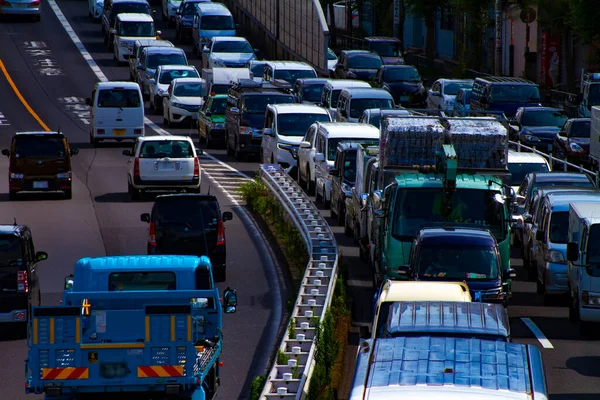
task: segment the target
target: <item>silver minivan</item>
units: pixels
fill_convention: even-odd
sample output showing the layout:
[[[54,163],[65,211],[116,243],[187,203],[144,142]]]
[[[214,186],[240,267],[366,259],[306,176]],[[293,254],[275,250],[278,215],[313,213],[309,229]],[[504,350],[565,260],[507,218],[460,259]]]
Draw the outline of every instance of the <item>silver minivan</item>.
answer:
[[[353,88],[342,90],[337,103],[336,122],[357,122],[362,115],[364,110],[376,108],[383,109],[388,109],[395,108],[394,100],[391,94],[385,90],[377,88]]]

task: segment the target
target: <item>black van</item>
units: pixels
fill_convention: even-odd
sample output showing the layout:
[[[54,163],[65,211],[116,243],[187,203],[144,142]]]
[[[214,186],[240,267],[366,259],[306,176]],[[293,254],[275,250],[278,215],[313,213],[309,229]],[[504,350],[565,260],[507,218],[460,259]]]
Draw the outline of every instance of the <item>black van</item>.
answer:
[[[25,331],[31,314],[31,307],[41,305],[41,296],[36,267],[36,262],[46,260],[48,256],[46,252],[35,252],[31,231],[26,225],[0,225],[0,323],[20,323]]]
[[[178,255],[206,255],[210,258],[213,269],[214,282],[222,282],[226,280],[226,248],[224,222],[232,219],[232,212],[221,212],[217,198],[213,195],[207,194],[185,194],[161,195],[156,197],[151,213],[141,214],[141,221],[150,223],[148,238],[148,254],[153,255],[161,254]]]
[[[514,116],[518,108],[523,107],[528,107],[541,106],[540,94],[538,85],[526,79],[513,77],[505,77],[483,76],[475,79],[471,95],[470,106],[470,110],[475,110],[497,112],[502,112],[506,117],[510,118]]]

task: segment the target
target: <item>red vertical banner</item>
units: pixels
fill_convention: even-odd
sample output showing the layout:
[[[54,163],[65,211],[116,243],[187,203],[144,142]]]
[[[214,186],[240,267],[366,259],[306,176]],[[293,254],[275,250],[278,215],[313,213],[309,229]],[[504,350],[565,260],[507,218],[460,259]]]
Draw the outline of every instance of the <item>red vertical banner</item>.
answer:
[[[551,34],[544,32],[541,36],[541,53],[540,62],[540,84],[550,87],[556,87],[560,82],[560,64],[561,60],[560,47],[560,36]]]

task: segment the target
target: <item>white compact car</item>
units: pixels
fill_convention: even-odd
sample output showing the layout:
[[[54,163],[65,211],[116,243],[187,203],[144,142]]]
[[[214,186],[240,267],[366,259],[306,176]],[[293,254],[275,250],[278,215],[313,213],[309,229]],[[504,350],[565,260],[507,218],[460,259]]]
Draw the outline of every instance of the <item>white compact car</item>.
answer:
[[[132,55],[135,41],[141,38],[155,38],[162,33],[155,30],[153,18],[149,14],[135,13],[121,13],[117,15],[115,27],[111,32],[113,36],[113,57],[120,63],[126,63]]]
[[[144,193],[150,191],[166,192],[175,190],[196,193],[200,193],[200,169],[198,153],[202,154],[201,150],[197,151],[190,137],[186,136],[151,136],[147,137],[141,137],[136,140],[132,150],[124,150],[123,155],[129,156],[128,181],[128,192],[131,200],[139,200]]]
[[[155,114],[160,114],[162,112],[163,98],[168,96],[168,92],[169,86],[174,79],[187,78],[200,78],[199,73],[195,66],[167,65],[160,65],[157,69],[153,78],[149,80],[149,86],[148,86],[150,102],[150,109],[154,111]]]
[[[265,121],[261,146],[261,159],[263,163],[280,164],[288,174],[292,174],[292,170],[296,167],[296,161],[299,145],[305,135],[308,128],[315,122],[331,122],[331,115],[324,109],[315,105],[293,104],[271,104],[267,106],[265,117]]]
[[[427,99],[426,101],[428,109],[453,110],[456,96],[460,89],[468,89],[473,87],[474,80],[441,79],[437,79],[428,91]]]
[[[198,78],[180,78],[172,80],[168,90],[168,96],[163,98],[163,118],[164,124],[171,127],[175,124],[182,123],[187,120],[191,122],[197,121],[199,111],[204,102],[205,88],[205,80]]]

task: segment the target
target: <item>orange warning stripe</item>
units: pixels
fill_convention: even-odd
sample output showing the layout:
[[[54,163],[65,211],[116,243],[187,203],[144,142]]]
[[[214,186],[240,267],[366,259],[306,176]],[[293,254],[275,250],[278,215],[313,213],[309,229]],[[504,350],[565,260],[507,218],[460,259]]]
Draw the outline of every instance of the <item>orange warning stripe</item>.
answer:
[[[57,380],[80,379],[89,379],[89,368],[42,368],[42,380]]]
[[[179,366],[138,366],[137,370],[138,372],[138,378],[151,378],[174,377],[183,377],[183,365]]]

